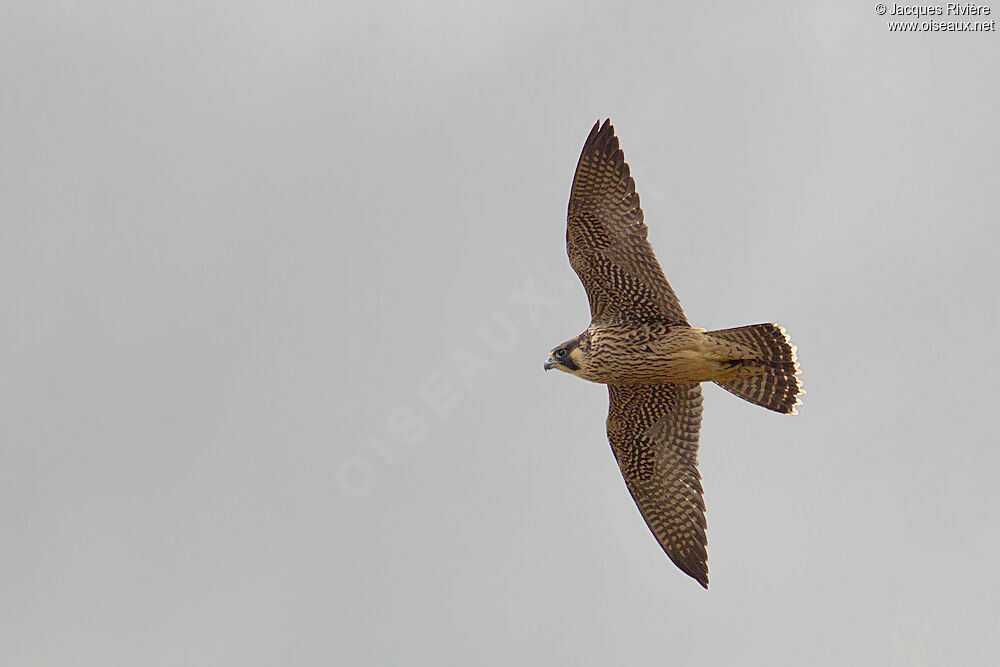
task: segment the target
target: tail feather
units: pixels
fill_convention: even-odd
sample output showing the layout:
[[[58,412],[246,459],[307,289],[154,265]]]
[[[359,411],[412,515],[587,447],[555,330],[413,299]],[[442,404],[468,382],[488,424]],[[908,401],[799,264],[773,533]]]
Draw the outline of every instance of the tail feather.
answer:
[[[787,334],[783,328],[775,324],[757,324],[742,327],[708,332],[713,338],[724,343],[731,351],[730,358],[721,364],[722,368],[721,377],[714,380],[717,384],[740,398],[774,411],[787,414],[797,414],[795,406],[802,403],[797,397],[805,393],[797,376],[800,372],[796,357],[796,347],[790,344]]]

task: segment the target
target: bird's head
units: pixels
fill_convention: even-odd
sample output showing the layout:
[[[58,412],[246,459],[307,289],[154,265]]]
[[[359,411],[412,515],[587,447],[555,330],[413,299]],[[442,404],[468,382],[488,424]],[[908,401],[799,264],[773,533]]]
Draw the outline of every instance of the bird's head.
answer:
[[[551,350],[544,365],[546,371],[554,369],[576,375],[580,374],[584,359],[584,353],[581,347],[580,336],[562,344]]]

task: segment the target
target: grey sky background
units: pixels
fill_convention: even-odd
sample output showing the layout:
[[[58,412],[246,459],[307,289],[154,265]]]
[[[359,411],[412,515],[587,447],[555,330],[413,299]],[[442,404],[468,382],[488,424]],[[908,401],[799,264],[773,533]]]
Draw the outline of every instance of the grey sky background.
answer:
[[[0,662],[4,665],[693,665],[990,665],[1000,655],[997,407],[998,34],[891,34],[871,3],[473,3],[5,2],[0,24],[0,496]],[[653,246],[692,323],[711,329],[773,320],[786,326],[799,348],[807,394],[800,416],[783,418],[707,386],[701,457],[708,509],[711,588],[707,593],[666,560],[628,496],[605,438],[606,390],[541,368],[547,350],[587,326],[587,301],[563,253],[564,217],[573,167],[592,123],[612,117],[641,194]]]

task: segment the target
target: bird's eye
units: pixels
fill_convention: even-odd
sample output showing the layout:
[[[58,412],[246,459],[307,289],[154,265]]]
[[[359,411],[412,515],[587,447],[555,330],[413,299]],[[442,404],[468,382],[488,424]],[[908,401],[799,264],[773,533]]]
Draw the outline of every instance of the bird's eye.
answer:
[[[564,348],[556,351],[555,356],[560,359],[565,357],[567,352]]]

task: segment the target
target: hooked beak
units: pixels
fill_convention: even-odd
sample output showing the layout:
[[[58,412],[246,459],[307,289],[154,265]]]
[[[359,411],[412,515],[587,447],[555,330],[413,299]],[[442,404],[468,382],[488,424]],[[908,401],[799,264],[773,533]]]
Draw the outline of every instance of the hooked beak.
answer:
[[[548,371],[558,365],[556,361],[550,355],[544,363],[544,371]]]

